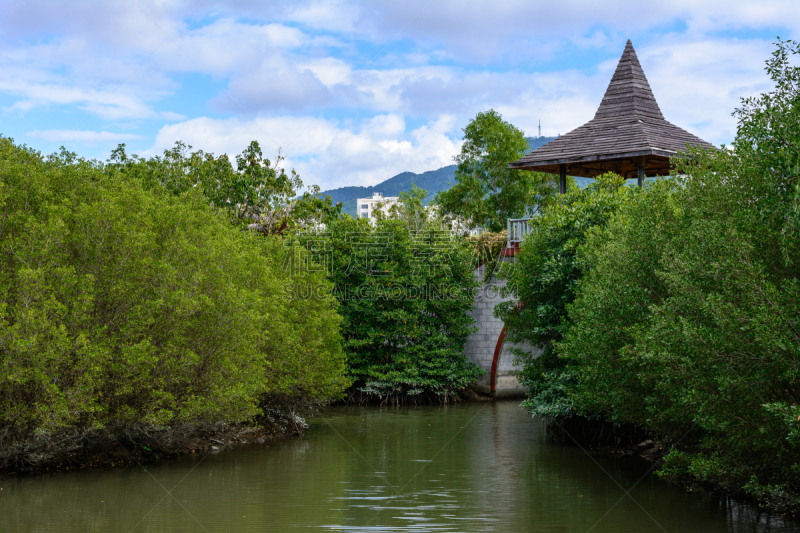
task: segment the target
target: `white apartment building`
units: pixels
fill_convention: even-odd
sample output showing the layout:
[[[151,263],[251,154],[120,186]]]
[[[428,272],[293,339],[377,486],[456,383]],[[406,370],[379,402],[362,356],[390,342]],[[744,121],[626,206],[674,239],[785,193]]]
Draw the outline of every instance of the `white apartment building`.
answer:
[[[357,214],[359,218],[368,218],[374,224],[375,213],[379,210],[388,216],[389,209],[399,201],[399,197],[384,197],[382,193],[378,192],[373,192],[372,198],[361,198],[357,199]],[[381,207],[377,208],[380,203]]]

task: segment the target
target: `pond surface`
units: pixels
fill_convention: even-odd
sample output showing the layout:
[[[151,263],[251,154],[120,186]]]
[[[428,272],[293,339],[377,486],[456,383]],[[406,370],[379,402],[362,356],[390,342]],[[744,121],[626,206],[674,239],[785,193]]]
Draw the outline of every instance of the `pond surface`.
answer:
[[[144,532],[427,531],[570,532],[795,532],[800,526],[758,511],[754,507],[690,494],[646,474],[650,464],[638,457],[613,458],[602,452],[590,455],[579,448],[550,442],[540,421],[531,418],[512,401],[490,403],[406,408],[332,408],[310,420],[311,428],[304,437],[237,448],[200,458],[193,457],[147,467],[110,468],[37,476],[0,478],[0,530],[4,532]]]

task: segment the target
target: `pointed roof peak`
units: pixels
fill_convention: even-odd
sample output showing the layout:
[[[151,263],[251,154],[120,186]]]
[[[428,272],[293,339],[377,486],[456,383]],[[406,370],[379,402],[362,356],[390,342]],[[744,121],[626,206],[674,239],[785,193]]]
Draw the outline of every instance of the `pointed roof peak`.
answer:
[[[623,116],[642,116],[660,119],[664,118],[656,101],[637,56],[630,39],[629,39],[596,114],[594,119]]]
[[[638,59],[634,48],[630,39],[628,39],[622,55],[620,59],[621,62],[627,56],[633,55],[634,58],[637,58],[638,63]]]
[[[630,40],[628,40],[610,83],[594,118],[582,126],[538,148],[522,158],[509,164],[511,168],[557,173],[565,172],[572,176],[595,177],[609,171],[628,177],[640,177],[640,167],[645,166],[645,176],[668,175],[672,172],[670,158],[680,155],[688,146],[714,149],[712,145],[690,133],[670,123],[664,119],[653,95]]]

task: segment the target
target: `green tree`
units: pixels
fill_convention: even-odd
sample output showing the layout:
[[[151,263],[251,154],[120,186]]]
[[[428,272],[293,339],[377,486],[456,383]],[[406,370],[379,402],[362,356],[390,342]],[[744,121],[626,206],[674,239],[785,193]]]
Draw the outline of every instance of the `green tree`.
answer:
[[[232,227],[224,215],[213,210],[198,189],[178,194],[155,192],[138,179],[82,159],[65,150],[48,158],[0,137],[0,371],[0,463],[38,461],[73,445],[88,435],[171,435],[169,431],[206,424],[253,423],[265,398],[327,400],[338,396],[347,387],[339,324],[329,283],[321,273],[283,271],[282,239],[258,236]],[[293,282],[315,283],[320,288],[315,301],[284,300],[283,285]],[[152,164],[152,176],[180,177]]]
[[[474,329],[468,311],[472,308],[474,292],[478,285],[471,268],[472,249],[464,238],[453,238],[446,228],[433,221],[417,227],[416,207],[410,204],[404,208],[407,216],[378,217],[374,226],[366,219],[341,218],[328,225],[325,232],[301,234],[299,243],[318,257],[317,264],[327,264],[330,279],[334,282],[339,314],[343,317],[342,331],[349,372],[355,383],[350,394],[354,400],[373,398],[394,402],[431,400],[446,402],[483,372],[466,360],[462,352],[467,338]],[[312,290],[294,286],[291,291],[297,298],[310,297]],[[418,199],[423,195],[418,190],[409,194]]]
[[[534,352],[515,349],[515,354],[523,366],[520,376],[522,383],[529,388],[529,397],[525,404],[532,414],[548,417],[564,417],[573,413],[573,404],[566,393],[576,377],[570,361],[557,355],[553,348],[555,343],[561,340],[570,323],[566,307],[574,300],[578,282],[585,273],[588,265],[579,257],[578,251],[591,231],[604,225],[638,191],[626,186],[623,178],[610,173],[600,177],[585,189],[574,189],[563,198],[563,202],[552,204],[529,222],[530,231],[513,263],[506,266],[505,271],[508,281],[504,294],[513,298],[495,306],[495,315],[503,321],[507,330],[507,339],[512,342],[532,346]]]
[[[334,205],[329,196],[322,198],[318,186],[314,185],[300,195],[304,183],[293,170],[288,175],[281,165],[283,159],[279,153],[274,163],[264,158],[258,142],[254,141],[240,154],[236,156],[236,169],[225,154],[218,157],[200,150],[192,152],[191,147],[178,140],[172,149],[165,150],[163,156],[156,156],[148,159],[127,155],[124,143],[114,150],[106,166],[108,172],[118,172],[140,181],[150,190],[161,190],[177,195],[195,188],[199,189],[213,207],[225,210],[233,224],[266,235],[282,235],[293,230],[317,226],[337,217],[341,212],[341,203]]]
[[[427,196],[427,191],[418,187],[413,182],[411,190],[399,193],[399,201],[390,208],[390,217],[402,220],[413,234],[417,233],[427,226],[434,217],[431,210],[424,207],[424,201]]]
[[[522,131],[502,119],[501,115],[494,110],[478,113],[464,129],[464,142],[461,153],[454,158],[458,165],[455,176],[456,182],[452,188],[438,193],[435,199],[443,214],[461,220],[471,227],[479,227],[497,232],[505,229],[507,219],[532,216],[555,196],[555,187],[553,177],[547,174],[508,168],[509,163],[525,155],[528,150],[528,144]]]
[[[731,150],[689,151],[692,157],[675,159],[677,180],[654,183],[621,209],[604,230],[592,233],[580,255],[589,267],[578,284],[577,297],[568,307],[569,327],[554,352],[572,364],[577,376],[566,392],[579,412],[601,414],[613,422],[639,424],[674,446],[661,473],[666,478],[704,483],[757,497],[764,505],[786,511],[800,511],[800,451],[797,436],[800,431],[800,388],[797,363],[800,352],[800,252],[797,241],[800,164],[800,69],[789,61],[800,54],[798,42],[781,41],[766,68],[775,85],[770,93],[745,100],[735,114],[740,124]]]

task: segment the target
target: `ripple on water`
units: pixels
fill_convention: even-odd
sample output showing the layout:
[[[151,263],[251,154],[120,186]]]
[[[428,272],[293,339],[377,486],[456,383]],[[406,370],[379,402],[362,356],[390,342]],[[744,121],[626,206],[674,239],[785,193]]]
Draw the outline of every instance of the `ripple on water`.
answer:
[[[623,533],[665,529],[671,532],[787,533],[800,530],[798,524],[733,501],[703,498],[680,490],[649,475],[626,496],[624,490],[634,485],[650,465],[637,457],[615,458],[600,454],[588,458],[580,449],[549,442],[541,422],[530,418],[513,402],[403,408],[332,408],[315,420],[306,436],[274,442],[269,446],[246,446],[203,458],[188,458],[143,469],[122,468],[0,479],[0,532],[60,531],[185,532],[204,531],[268,532],[297,531],[297,527],[339,531],[396,531],[437,532],[520,531]]]

